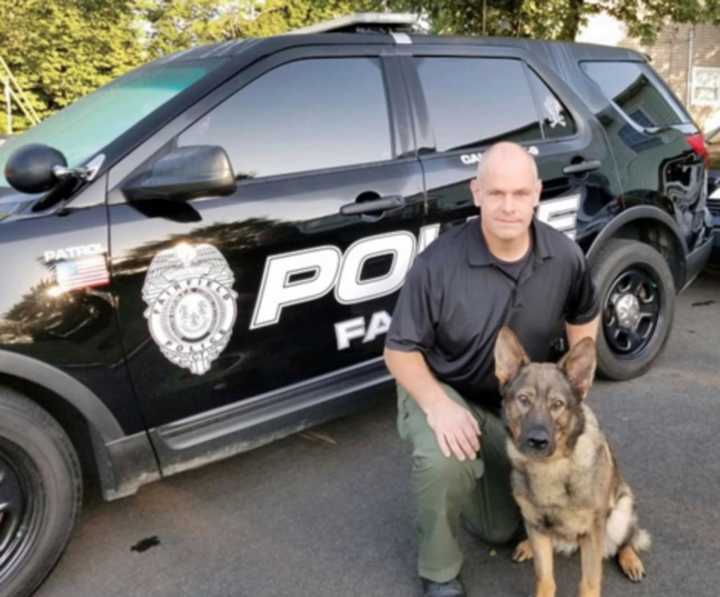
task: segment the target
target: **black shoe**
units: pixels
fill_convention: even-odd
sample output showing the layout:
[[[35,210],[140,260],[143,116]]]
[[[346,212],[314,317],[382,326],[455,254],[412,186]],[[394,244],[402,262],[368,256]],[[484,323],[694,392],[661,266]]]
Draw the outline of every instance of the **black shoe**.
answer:
[[[424,597],[466,597],[465,589],[459,576],[447,582],[435,582],[427,579],[421,578]]]

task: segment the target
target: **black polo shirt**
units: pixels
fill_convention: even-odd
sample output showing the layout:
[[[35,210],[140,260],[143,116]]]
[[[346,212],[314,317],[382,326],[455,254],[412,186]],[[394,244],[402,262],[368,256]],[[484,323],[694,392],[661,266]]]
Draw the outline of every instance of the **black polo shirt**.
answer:
[[[399,351],[421,351],[430,369],[439,380],[452,386],[467,399],[493,409],[499,406],[498,384],[494,374],[494,342],[500,328],[505,322],[516,333],[532,361],[547,361],[551,353],[551,343],[563,333],[564,323],[579,324],[590,322],[598,313],[598,302],[585,258],[577,244],[562,233],[534,219],[532,225],[532,250],[517,280],[507,273],[488,249],[480,225],[480,219],[476,218],[443,233],[416,258],[398,298],[385,346]]]

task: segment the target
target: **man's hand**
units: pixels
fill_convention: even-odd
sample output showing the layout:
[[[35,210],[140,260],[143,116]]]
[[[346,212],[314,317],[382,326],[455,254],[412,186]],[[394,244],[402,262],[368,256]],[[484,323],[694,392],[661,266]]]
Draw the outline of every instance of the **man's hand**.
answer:
[[[453,455],[460,461],[473,460],[480,448],[480,438],[481,432],[477,421],[469,410],[448,398],[436,403],[427,411],[427,420],[430,427],[434,432],[440,448],[445,457]]]
[[[442,453],[448,458],[453,455],[459,460],[474,459],[480,447],[479,435],[481,434],[479,425],[470,411],[449,398],[428,368],[423,356],[418,352],[406,352],[385,348],[385,361],[388,368],[397,381],[404,387],[426,415],[428,423],[434,433]]]

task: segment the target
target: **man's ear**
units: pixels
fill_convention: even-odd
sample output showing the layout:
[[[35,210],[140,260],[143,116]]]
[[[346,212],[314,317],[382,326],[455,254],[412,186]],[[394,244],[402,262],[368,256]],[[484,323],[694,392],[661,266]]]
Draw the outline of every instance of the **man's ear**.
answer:
[[[496,339],[494,352],[495,364],[495,374],[501,386],[503,386],[516,377],[522,367],[530,362],[529,358],[524,350],[517,337],[509,327],[503,325]]]
[[[479,208],[481,207],[481,191],[480,184],[476,176],[470,180],[470,188],[473,198],[474,205]]]
[[[539,205],[541,193],[542,193],[542,187],[543,187],[541,179],[538,179],[535,186],[535,198],[533,206],[536,207]]]
[[[580,399],[584,399],[589,392],[593,381],[596,367],[596,349],[594,340],[589,337],[585,337],[572,348],[559,362],[557,366],[564,374]]]

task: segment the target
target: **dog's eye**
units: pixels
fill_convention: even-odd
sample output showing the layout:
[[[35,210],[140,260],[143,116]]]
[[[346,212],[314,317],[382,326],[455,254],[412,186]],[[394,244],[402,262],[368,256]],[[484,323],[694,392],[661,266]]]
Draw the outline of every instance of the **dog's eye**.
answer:
[[[522,406],[526,407],[530,405],[530,401],[528,397],[529,396],[523,395],[522,394],[517,396],[517,400],[521,406]]]
[[[552,402],[551,408],[556,411],[560,411],[565,405],[563,401],[559,400],[556,400]]]

